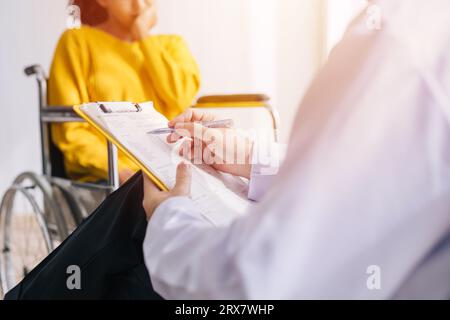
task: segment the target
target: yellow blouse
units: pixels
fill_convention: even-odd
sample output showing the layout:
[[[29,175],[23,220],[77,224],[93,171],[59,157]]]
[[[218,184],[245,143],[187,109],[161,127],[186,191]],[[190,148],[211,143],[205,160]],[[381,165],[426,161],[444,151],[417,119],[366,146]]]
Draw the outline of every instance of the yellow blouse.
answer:
[[[125,101],[138,102],[153,101],[156,109],[170,119],[181,113],[192,104],[200,86],[199,68],[182,37],[170,35],[152,36],[141,41],[130,43],[122,41],[98,29],[84,26],[79,29],[67,30],[62,36],[57,47],[51,69],[48,86],[48,104],[55,106],[67,106],[98,101]],[[52,135],[54,143],[63,152],[66,172],[71,179],[87,182],[102,180],[107,178],[107,155],[106,140],[86,123],[70,123],[52,126]],[[122,154],[119,154],[119,170],[126,168],[137,170],[136,166]]]

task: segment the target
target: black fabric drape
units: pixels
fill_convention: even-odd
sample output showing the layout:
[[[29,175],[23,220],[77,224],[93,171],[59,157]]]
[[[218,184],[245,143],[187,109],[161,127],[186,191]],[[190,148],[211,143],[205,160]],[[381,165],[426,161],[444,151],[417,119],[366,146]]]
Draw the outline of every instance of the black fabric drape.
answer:
[[[77,228],[75,232],[33,270],[26,276],[24,280],[6,295],[5,300],[26,299],[152,299],[161,299],[152,289],[150,278],[144,263],[142,247],[147,225],[144,210],[142,206],[143,192],[143,182],[142,174],[138,173],[122,187],[111,195]],[[72,265],[79,266],[81,273],[81,290],[70,290],[67,286],[67,279],[71,276],[67,272],[67,268]]]

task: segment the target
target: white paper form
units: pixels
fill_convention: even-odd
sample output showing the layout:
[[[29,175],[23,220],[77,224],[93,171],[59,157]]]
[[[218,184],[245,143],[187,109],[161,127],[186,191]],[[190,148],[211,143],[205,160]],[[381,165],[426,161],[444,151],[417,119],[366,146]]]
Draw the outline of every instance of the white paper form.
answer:
[[[154,129],[167,127],[168,120],[154,109],[151,103],[141,104],[141,111],[136,113],[136,107],[129,103],[102,103],[112,110],[119,110],[120,112],[105,113],[99,109],[99,104],[90,104],[83,108],[84,112],[88,113],[91,117],[96,118],[97,123],[118,140],[132,154],[137,158],[159,179],[170,189],[174,186],[176,178],[176,168],[179,163],[187,160],[178,155],[178,145],[171,145],[166,142],[166,135],[152,135],[147,133]],[[205,219],[217,226],[226,224],[245,212],[252,203],[247,198],[247,184],[242,179],[218,172],[209,166],[193,166],[192,174],[191,197]]]

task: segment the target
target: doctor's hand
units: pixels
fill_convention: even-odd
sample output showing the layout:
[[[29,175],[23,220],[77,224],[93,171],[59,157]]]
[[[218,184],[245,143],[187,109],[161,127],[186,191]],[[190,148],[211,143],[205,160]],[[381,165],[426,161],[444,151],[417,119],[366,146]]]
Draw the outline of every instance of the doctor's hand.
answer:
[[[251,155],[253,147],[253,143],[249,138],[239,134],[238,130],[231,128],[221,129],[209,128],[202,126],[199,122],[218,120],[214,115],[196,110],[190,109],[173,120],[169,123],[169,127],[176,129],[175,133],[170,134],[167,139],[168,143],[175,143],[181,139],[185,138],[180,150],[180,154],[197,164],[205,164],[210,165],[217,170],[223,172],[249,179],[251,171]]]
[[[146,213],[147,219],[149,221],[153,215],[158,206],[171,197],[190,196],[191,182],[191,169],[190,165],[181,163],[177,168],[176,181],[175,187],[169,192],[161,191],[155,185],[144,173],[144,190],[143,207]]]

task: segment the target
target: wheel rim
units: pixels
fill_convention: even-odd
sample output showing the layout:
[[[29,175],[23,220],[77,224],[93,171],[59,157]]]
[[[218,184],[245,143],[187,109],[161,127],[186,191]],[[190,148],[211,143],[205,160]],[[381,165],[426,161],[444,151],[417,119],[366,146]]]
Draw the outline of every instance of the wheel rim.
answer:
[[[27,172],[18,176],[12,185],[22,185],[29,180],[33,186],[37,187],[42,193],[46,207],[45,214],[48,222],[50,218],[55,222],[57,231],[55,230],[62,241],[68,237],[69,233],[65,219],[63,213],[60,209],[55,203],[53,199],[53,195],[52,186],[49,182],[45,176],[39,176],[33,173]]]

